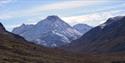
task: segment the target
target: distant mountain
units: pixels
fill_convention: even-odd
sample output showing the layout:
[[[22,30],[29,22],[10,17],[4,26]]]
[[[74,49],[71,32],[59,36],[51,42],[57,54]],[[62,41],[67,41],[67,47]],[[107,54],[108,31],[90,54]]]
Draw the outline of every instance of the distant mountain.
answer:
[[[17,34],[22,34],[30,29],[31,29],[35,26],[33,25],[28,25],[22,24],[21,26],[14,29],[13,32]]]
[[[70,43],[70,41],[74,40],[80,37],[82,34],[76,30],[68,24],[66,23],[61,19],[57,16],[53,15],[54,16],[49,16],[45,19],[39,22],[35,25],[23,25],[14,29],[12,32],[21,36],[23,36],[26,40],[34,42],[37,44],[43,45],[49,47],[56,47],[64,45],[68,43]]]
[[[84,34],[90,30],[91,28],[92,30],[92,27],[86,24],[77,24],[72,27],[74,28],[81,33]]]
[[[117,52],[125,52],[125,16],[119,16],[111,18],[110,18],[107,20],[108,21],[92,29],[85,34],[79,39],[75,40],[70,44],[63,48],[69,51],[83,53],[93,53],[91,52],[98,53],[102,53]]]

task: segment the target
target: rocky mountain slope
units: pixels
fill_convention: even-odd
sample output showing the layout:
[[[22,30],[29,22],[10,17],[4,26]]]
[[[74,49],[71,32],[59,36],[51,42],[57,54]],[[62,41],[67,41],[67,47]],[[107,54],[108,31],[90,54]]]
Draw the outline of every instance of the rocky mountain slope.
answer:
[[[37,44],[43,45],[49,47],[58,47],[66,44],[71,42],[71,41],[76,39],[80,37],[82,34],[76,30],[68,24],[66,23],[61,19],[57,16],[53,15],[54,16],[49,16],[45,19],[39,22],[35,25],[23,25],[14,29],[12,32],[21,36],[25,38],[26,40],[34,42]]]
[[[109,53],[114,52],[124,52],[125,50],[125,16],[118,16],[116,17],[110,18],[104,23],[92,29],[82,36],[81,38],[74,41],[65,48],[66,49],[69,51],[69,50],[73,52],[88,53],[93,53],[91,52],[98,53],[107,53],[111,52]]]

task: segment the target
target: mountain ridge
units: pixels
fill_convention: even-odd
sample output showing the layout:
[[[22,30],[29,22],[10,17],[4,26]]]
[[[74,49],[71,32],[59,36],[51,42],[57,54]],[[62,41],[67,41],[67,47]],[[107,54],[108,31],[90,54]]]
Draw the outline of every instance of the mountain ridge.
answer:
[[[124,51],[124,44],[125,46],[124,42],[125,36],[124,31],[125,33],[125,16],[123,16],[123,17],[117,20],[115,19],[116,21],[113,20],[113,23],[110,17],[107,21],[108,22],[106,22],[103,24],[102,24],[92,29],[82,36],[81,38],[74,41],[63,49],[66,49],[67,51],[69,50],[73,52],[82,53],[93,53],[91,52],[96,53],[106,53],[115,52],[119,52],[123,51],[124,53],[125,49]],[[102,25],[103,25],[103,29],[102,26]],[[115,16],[114,18],[116,18]],[[105,27],[104,25],[105,24]]]
[[[12,32],[16,34],[20,34],[19,35],[24,37],[26,40],[36,42],[37,45],[38,43],[45,46],[49,47],[53,47],[54,46],[51,45],[56,44],[54,47],[58,47],[59,46],[64,45],[68,43],[70,43],[70,41],[74,40],[80,37],[82,34],[76,30],[72,27],[57,16],[53,15],[52,16],[48,16],[48,17],[42,20],[35,25],[30,29],[29,27],[28,30],[23,32],[22,34],[15,32],[19,30],[19,32],[20,30],[21,32],[20,27],[17,29],[14,29]],[[56,38],[60,38],[61,39],[56,39]],[[25,28],[26,30],[26,27]]]

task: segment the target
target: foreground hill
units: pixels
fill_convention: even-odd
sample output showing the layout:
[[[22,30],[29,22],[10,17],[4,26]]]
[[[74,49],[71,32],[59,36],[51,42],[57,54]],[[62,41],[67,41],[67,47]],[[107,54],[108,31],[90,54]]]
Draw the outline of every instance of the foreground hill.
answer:
[[[92,29],[85,34],[79,39],[74,41],[65,48],[66,49],[69,51],[69,50],[73,52],[86,53],[105,53],[120,52],[125,52],[125,16],[116,16],[118,17],[109,18],[105,23],[98,26]]]
[[[125,58],[125,54],[124,53],[120,53],[104,54],[97,54],[99,55],[91,54],[76,54],[68,52],[63,51],[63,50],[48,48],[36,45],[30,42],[28,42],[23,38],[19,36],[12,33],[6,31],[2,24],[0,24],[0,63],[109,63],[124,62]]]

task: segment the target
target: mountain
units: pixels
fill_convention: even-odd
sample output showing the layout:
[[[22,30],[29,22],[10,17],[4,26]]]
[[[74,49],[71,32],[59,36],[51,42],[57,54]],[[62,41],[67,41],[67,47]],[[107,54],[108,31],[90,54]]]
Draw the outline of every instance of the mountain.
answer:
[[[83,63],[83,61],[84,60],[78,59],[82,57],[76,57],[78,56],[71,53],[67,53],[62,50],[56,49],[48,48],[41,46],[35,44],[27,41],[22,37],[18,35],[11,33],[5,30],[5,29],[1,23],[0,24],[0,52],[1,50],[0,55],[0,63]]]
[[[63,48],[66,50],[74,52],[85,53],[107,53],[111,52],[109,53],[114,52],[125,52],[125,16],[115,16],[117,17],[110,18],[104,23],[92,29],[85,34],[80,38],[76,40],[75,40],[70,44]]]
[[[0,25],[0,30],[1,28],[2,32],[0,32],[0,63],[124,63],[125,59],[124,58],[125,54],[124,53],[120,53],[106,54],[102,54],[104,55],[100,54],[97,55],[93,54],[76,54],[69,52],[63,51],[62,49],[52,48],[48,48],[41,46],[35,44],[27,41],[22,37],[18,35],[11,33],[5,30],[6,29],[2,26],[4,25]]]
[[[74,28],[81,33],[84,34],[90,30],[91,28],[92,30],[92,27],[86,24],[77,24],[72,27]]]
[[[22,34],[30,29],[32,29],[34,25],[28,25],[22,24],[21,26],[14,29],[13,32],[17,34]]]
[[[12,32],[21,36],[25,38],[26,40],[34,42],[37,44],[43,45],[49,47],[58,47],[66,44],[71,42],[71,41],[76,39],[80,37],[82,34],[76,30],[68,24],[66,23],[61,19],[57,16],[53,15],[51,16],[49,16],[45,19],[39,22],[35,25],[29,25],[31,26],[27,25],[23,25],[14,29]]]

